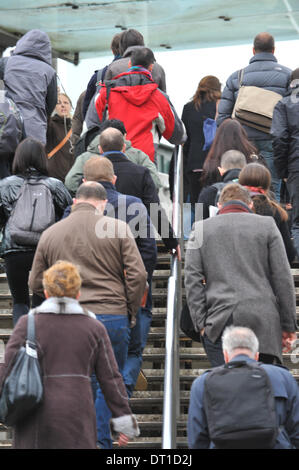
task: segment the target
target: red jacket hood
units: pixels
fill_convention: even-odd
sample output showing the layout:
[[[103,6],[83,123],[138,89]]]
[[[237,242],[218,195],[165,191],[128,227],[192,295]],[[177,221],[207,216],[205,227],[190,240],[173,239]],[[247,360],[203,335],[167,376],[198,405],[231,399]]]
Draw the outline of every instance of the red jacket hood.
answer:
[[[141,106],[150,99],[150,96],[154,93],[158,86],[151,78],[151,73],[130,71],[122,73],[115,77],[114,76],[113,82],[116,82],[115,86],[111,88],[111,93],[120,93],[125,100],[132,104],[136,106]]]

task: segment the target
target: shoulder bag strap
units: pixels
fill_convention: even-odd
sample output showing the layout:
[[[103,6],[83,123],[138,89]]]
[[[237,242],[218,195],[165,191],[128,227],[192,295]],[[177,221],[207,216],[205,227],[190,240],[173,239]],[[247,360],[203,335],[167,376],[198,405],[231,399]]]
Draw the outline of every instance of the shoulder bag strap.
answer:
[[[241,69],[238,74],[239,88],[241,87],[243,83],[244,69]]]
[[[35,337],[35,309],[28,313],[27,330],[26,353],[27,352],[30,356],[37,357]]]
[[[68,141],[72,134],[72,129],[70,129],[62,141],[47,155],[48,159],[49,159],[55,155],[65,144]]]

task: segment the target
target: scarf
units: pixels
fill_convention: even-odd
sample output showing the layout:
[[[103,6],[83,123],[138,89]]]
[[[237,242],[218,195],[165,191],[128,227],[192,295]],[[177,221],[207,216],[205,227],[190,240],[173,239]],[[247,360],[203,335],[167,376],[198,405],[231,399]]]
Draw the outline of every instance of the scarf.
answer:
[[[266,190],[264,190],[264,189],[260,187],[248,186],[243,186],[251,193],[253,193],[266,194]]]
[[[136,66],[132,66],[127,70],[130,72],[142,72],[149,76],[152,80],[152,75],[150,71],[147,69],[141,66],[135,65]]]
[[[226,202],[218,212],[217,216],[218,215],[229,213],[238,213],[243,212],[248,213],[252,213],[252,212],[246,204],[241,201],[237,200],[232,200],[227,202]]]
[[[66,314],[81,314],[86,315],[92,318],[96,319],[95,314],[89,311],[82,308],[79,302],[75,299],[67,297],[51,297],[45,300],[41,305],[36,308],[31,310],[30,312],[39,314],[40,313]]]

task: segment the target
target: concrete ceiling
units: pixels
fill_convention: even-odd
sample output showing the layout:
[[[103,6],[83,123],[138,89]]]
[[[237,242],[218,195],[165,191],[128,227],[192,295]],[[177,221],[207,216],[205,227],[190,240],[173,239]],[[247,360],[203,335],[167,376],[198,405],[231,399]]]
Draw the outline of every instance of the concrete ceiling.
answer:
[[[8,46],[13,46],[18,38],[30,29],[42,29],[48,33],[56,56],[78,63],[78,59],[110,54],[110,42],[115,33],[128,28],[138,29],[143,35],[146,45],[156,51],[168,49],[177,50],[250,43],[258,32],[267,31],[274,35],[276,40],[286,40],[299,39],[299,0],[207,0],[108,0],[104,1],[78,0],[63,2],[56,0],[0,0],[0,48],[4,49]]]

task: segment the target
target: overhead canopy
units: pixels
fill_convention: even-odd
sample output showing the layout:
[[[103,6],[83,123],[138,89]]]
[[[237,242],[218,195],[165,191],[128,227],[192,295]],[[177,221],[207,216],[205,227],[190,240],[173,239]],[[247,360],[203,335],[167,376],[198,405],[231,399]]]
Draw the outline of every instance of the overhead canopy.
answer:
[[[125,29],[134,28],[143,34],[146,45],[156,51],[168,49],[178,50],[239,44],[251,42],[256,34],[263,31],[268,31],[278,40],[299,39],[299,0],[139,0],[128,0],[75,0],[68,2],[53,0],[0,0],[0,46],[2,50],[9,46],[13,46],[18,38],[30,29],[40,29],[47,32],[51,40],[55,55],[77,63],[79,58],[83,58],[111,54],[110,45],[113,35]]]

